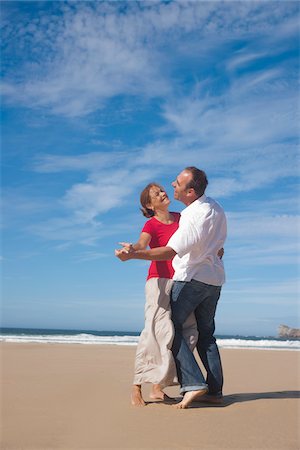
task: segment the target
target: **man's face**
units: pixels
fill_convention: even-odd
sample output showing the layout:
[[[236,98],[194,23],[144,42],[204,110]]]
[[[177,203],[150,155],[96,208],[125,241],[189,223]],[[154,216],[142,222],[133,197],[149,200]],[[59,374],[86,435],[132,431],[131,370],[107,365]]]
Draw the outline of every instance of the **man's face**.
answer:
[[[188,191],[186,188],[187,184],[192,180],[192,175],[191,173],[186,171],[182,171],[177,177],[175,181],[171,182],[174,189],[174,198],[179,201],[183,202],[184,204],[188,204],[190,199],[189,194],[188,196]]]

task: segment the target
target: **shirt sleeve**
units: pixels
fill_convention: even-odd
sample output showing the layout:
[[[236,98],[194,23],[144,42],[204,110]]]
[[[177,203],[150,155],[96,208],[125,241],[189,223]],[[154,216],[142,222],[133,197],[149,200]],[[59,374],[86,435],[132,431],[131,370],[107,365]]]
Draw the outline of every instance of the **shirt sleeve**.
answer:
[[[146,221],[142,229],[142,233],[143,232],[147,233],[152,236],[153,234],[153,225],[151,220],[147,220],[149,221]]]

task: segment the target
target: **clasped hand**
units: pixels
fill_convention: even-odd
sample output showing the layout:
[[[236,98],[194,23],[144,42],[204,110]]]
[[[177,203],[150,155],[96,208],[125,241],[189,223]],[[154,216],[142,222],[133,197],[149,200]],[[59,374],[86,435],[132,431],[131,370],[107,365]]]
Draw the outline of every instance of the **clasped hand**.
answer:
[[[124,242],[119,242],[119,244],[123,246],[122,247],[121,249],[116,249],[115,252],[115,256],[116,256],[122,261],[126,261],[130,259],[131,259],[132,253],[134,253],[134,249],[132,244],[130,243]]]

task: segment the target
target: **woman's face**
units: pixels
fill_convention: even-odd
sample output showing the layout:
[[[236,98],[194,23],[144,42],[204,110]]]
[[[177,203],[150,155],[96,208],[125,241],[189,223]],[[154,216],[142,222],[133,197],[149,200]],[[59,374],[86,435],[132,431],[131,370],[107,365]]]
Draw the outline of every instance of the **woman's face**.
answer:
[[[162,186],[152,186],[150,189],[149,193],[150,201],[150,205],[149,205],[154,211],[158,209],[164,209],[168,207],[170,203],[170,201],[167,194]]]

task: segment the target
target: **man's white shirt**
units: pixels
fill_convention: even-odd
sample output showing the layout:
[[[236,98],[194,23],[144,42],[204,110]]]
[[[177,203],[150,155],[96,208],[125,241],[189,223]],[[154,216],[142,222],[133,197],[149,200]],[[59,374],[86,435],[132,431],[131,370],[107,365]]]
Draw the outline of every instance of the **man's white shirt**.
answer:
[[[210,285],[221,286],[225,281],[224,265],[217,253],[224,245],[227,233],[226,218],[223,209],[217,202],[210,198],[203,195],[188,206],[182,211],[178,229],[170,239],[167,246],[172,248],[177,254],[174,258],[172,262],[175,272],[172,280],[181,281],[190,281],[194,279]]]

